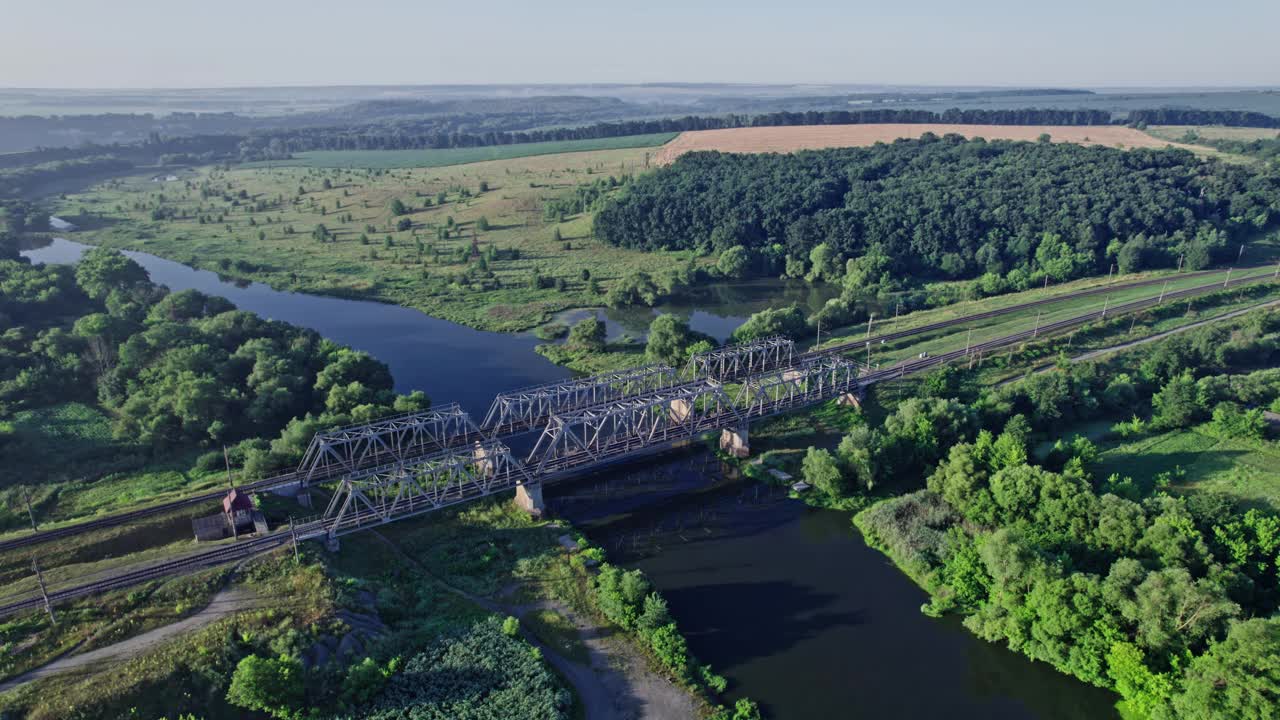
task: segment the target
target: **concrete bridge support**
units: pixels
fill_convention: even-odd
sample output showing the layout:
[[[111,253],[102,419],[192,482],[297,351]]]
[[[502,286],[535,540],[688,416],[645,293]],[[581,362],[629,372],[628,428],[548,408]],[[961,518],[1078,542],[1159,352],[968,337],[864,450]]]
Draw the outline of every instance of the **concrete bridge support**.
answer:
[[[837,399],[837,405],[851,407],[861,410],[861,398],[859,393],[850,392],[839,396]]]
[[[535,518],[542,518],[547,510],[544,502],[541,482],[533,484],[523,483],[516,486],[515,503]]]
[[[689,417],[692,412],[692,403],[686,399],[675,399],[670,402],[669,416],[671,421],[675,423],[682,423]]]
[[[722,430],[720,441],[720,449],[734,457],[745,458],[750,455],[748,429],[745,425],[739,428],[726,428]]]

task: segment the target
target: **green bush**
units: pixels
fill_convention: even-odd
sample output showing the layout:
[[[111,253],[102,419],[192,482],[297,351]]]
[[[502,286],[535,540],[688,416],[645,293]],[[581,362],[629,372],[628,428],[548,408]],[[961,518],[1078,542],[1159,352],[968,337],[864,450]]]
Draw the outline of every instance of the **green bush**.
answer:
[[[378,698],[350,717],[366,720],[541,720],[568,719],[572,698],[528,644],[504,634],[502,621],[490,617],[461,633],[444,637],[406,663],[403,671],[391,678]]]
[[[232,704],[252,710],[262,711],[282,720],[289,720],[302,717],[305,703],[305,688],[302,664],[296,657],[284,656],[275,659],[249,655],[242,659],[236,667],[226,697]]]

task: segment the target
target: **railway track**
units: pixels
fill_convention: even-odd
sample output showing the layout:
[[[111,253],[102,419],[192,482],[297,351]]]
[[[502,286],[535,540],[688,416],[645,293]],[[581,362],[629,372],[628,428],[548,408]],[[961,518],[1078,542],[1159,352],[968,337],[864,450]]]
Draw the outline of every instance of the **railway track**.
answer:
[[[1062,295],[1037,300],[897,331],[880,334],[807,352],[799,356],[796,360],[848,352],[865,347],[869,343],[878,344],[1070,300],[1144,287],[1150,287],[1169,282],[1174,278],[1160,277],[1120,284],[1100,286]],[[226,492],[220,489],[169,502],[25,535],[0,542],[0,552],[31,546],[92,531],[126,524],[150,517],[220,500]],[[301,482],[301,473],[292,472],[240,485],[247,492],[264,492]],[[1206,293],[1226,286],[1215,283],[1164,294],[1166,299]],[[1270,277],[1269,272],[1259,275],[1245,275],[1229,283],[1234,287],[1249,280]],[[1175,279],[1198,277],[1221,273],[1215,269],[1182,274]],[[1254,266],[1240,269],[1242,273],[1248,273],[1267,266]],[[1108,313],[1126,312],[1121,305],[1107,309]],[[1047,324],[1039,332],[1049,332]],[[322,481],[332,477],[311,478]]]

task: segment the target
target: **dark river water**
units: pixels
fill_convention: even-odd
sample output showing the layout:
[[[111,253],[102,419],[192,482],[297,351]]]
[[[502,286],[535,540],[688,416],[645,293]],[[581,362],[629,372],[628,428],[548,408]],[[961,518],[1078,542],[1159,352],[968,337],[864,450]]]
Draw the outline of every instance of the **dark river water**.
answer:
[[[846,513],[816,510],[764,486],[726,477],[718,460],[701,450],[624,467],[546,491],[553,512],[572,521],[620,563],[643,568],[666,597],[695,655],[731,681],[730,696],[752,696],[774,719],[984,718],[1050,720],[1116,718],[1112,696],[973,636],[953,619],[931,619],[918,611],[927,597],[880,553],[865,546]],[[225,282],[216,275],[141,253],[127,253],[147,269],[154,280],[176,290],[191,288],[229,298],[240,308],[313,329],[338,342],[370,352],[390,366],[400,392],[422,389],[437,403],[455,401],[480,418],[496,392],[570,376],[532,351],[537,341],[527,336],[482,332],[391,305],[282,292],[263,285]],[[694,319],[694,328],[724,338],[766,291],[749,286],[713,291],[706,305],[669,308]],[[23,253],[36,262],[73,263],[87,246],[62,239]],[[652,311],[609,314],[615,332],[642,332]],[[826,297],[791,287],[791,299],[812,308]]]

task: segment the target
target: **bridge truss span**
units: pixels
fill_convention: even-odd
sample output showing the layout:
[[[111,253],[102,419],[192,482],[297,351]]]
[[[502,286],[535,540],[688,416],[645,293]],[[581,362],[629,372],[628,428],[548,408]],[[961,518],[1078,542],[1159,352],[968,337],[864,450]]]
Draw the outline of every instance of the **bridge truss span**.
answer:
[[[724,382],[792,365],[794,352],[794,342],[788,338],[773,336],[741,344],[727,345],[691,357],[685,373],[695,378],[708,378]]]
[[[343,477],[325,512],[321,525],[330,538],[359,530],[368,525],[385,523],[428,512],[534,482],[521,463],[511,455],[509,448],[498,440],[476,441],[473,446],[455,448],[360,471]]]
[[[664,365],[650,365],[636,368],[536,386],[497,395],[493,401],[482,425],[486,431],[495,435],[536,429],[553,415],[661,390],[677,384],[676,370]]]
[[[325,430],[316,433],[298,468],[297,476],[305,484],[315,481],[356,472],[362,468],[380,466],[442,450],[480,438],[481,432],[468,415],[456,402],[436,408],[383,418],[370,423]]]
[[[633,397],[552,416],[525,463],[537,477],[541,478],[605,463],[629,455],[666,448],[680,441],[692,439],[705,432],[743,424],[746,420],[719,382],[703,379],[642,396]]]
[[[748,378],[740,387],[735,403],[744,415],[753,418],[761,418],[848,395],[859,396],[862,390],[860,379],[866,369],[860,364],[838,356],[809,357],[793,366]]]

